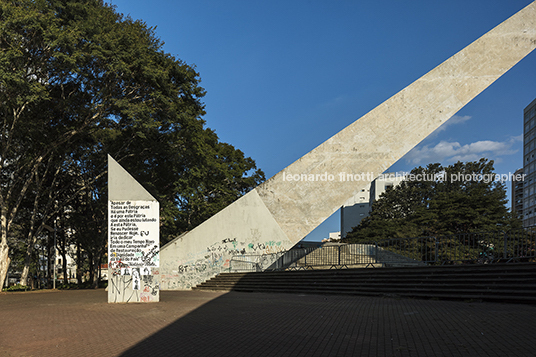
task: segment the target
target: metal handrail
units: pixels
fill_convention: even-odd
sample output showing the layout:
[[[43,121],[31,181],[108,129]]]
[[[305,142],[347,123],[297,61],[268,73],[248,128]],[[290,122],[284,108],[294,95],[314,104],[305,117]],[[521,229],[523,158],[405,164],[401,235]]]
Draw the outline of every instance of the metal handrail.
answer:
[[[232,272],[232,263],[233,261],[242,263],[246,263],[249,264],[254,265],[255,269],[254,271],[259,271],[259,267],[260,268],[257,262],[256,262],[241,260],[234,259],[235,257],[234,255],[229,262],[229,272]]]
[[[235,271],[239,270],[236,266],[237,262],[248,264],[252,266],[241,271],[255,271],[327,268],[412,266],[466,264],[491,264],[499,262],[508,263],[512,262],[529,261],[536,262],[536,234],[525,231],[519,232],[497,232],[469,233],[441,236],[388,239],[365,243],[346,244],[342,243],[325,245],[321,247],[294,249],[277,253],[258,255],[251,254],[233,256],[230,261],[229,271],[233,270],[233,262],[235,262]]]

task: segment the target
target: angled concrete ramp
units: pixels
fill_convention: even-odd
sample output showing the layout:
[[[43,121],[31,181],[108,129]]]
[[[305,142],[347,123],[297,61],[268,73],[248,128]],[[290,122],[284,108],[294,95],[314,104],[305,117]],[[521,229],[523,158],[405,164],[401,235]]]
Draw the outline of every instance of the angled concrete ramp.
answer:
[[[232,256],[236,254],[254,254],[275,252],[288,249],[303,238],[339,208],[342,204],[403,156],[536,47],[536,1],[532,3],[407,87],[247,194],[190,232],[172,241],[161,250],[161,276],[163,289],[187,289],[211,277],[227,267]],[[347,174],[364,175],[359,183],[347,180]]]

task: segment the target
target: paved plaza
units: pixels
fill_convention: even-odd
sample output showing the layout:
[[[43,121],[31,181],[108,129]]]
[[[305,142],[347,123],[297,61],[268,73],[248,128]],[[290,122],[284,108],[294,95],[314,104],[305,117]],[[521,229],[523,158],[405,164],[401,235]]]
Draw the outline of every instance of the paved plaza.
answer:
[[[531,356],[535,355],[534,337],[536,332],[536,306],[527,305],[409,299],[344,296],[259,293],[184,291],[162,291],[159,303],[137,304],[108,304],[105,290],[77,290],[73,291],[49,291],[22,293],[0,293],[0,356]]]

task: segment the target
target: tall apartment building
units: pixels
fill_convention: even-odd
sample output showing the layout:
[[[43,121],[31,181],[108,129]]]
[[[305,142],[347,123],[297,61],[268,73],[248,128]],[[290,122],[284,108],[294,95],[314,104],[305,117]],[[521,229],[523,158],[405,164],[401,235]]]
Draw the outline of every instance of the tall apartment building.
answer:
[[[519,218],[523,219],[524,215],[523,214],[523,190],[524,180],[514,180],[515,177],[520,177],[517,175],[523,175],[524,171],[522,167],[521,169],[516,170],[514,174],[514,178],[512,179],[511,184],[512,185],[511,190],[512,199],[511,200],[511,207],[512,213],[516,214]]]
[[[524,154],[523,167],[525,176],[525,180],[523,184],[523,226],[526,228],[536,226],[536,194],[535,190],[536,184],[536,98],[524,110]]]

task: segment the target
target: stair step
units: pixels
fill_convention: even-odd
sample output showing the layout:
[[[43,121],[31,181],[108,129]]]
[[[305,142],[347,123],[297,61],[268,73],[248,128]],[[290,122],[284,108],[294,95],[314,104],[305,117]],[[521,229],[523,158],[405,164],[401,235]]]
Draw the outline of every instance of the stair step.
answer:
[[[449,299],[515,302],[536,304],[536,264],[528,263],[513,264],[472,265],[363,269],[334,269],[249,273],[223,273],[195,287],[196,290],[219,290],[253,292],[263,292],[360,295],[375,296],[390,296]]]
[[[512,286],[498,287],[476,286],[447,286],[439,284],[433,285],[409,286],[381,286],[359,285],[342,285],[324,284],[297,286],[288,285],[264,284],[240,284],[236,285],[219,285],[196,287],[197,290],[219,290],[254,289],[292,290],[301,289],[327,290],[348,291],[361,291],[372,290],[384,292],[385,291],[401,291],[405,292],[409,291],[413,292],[418,291],[447,291],[452,292],[454,288],[456,291],[490,293],[495,293],[500,292],[507,295],[514,294],[531,294],[536,296],[536,285],[526,286]]]

